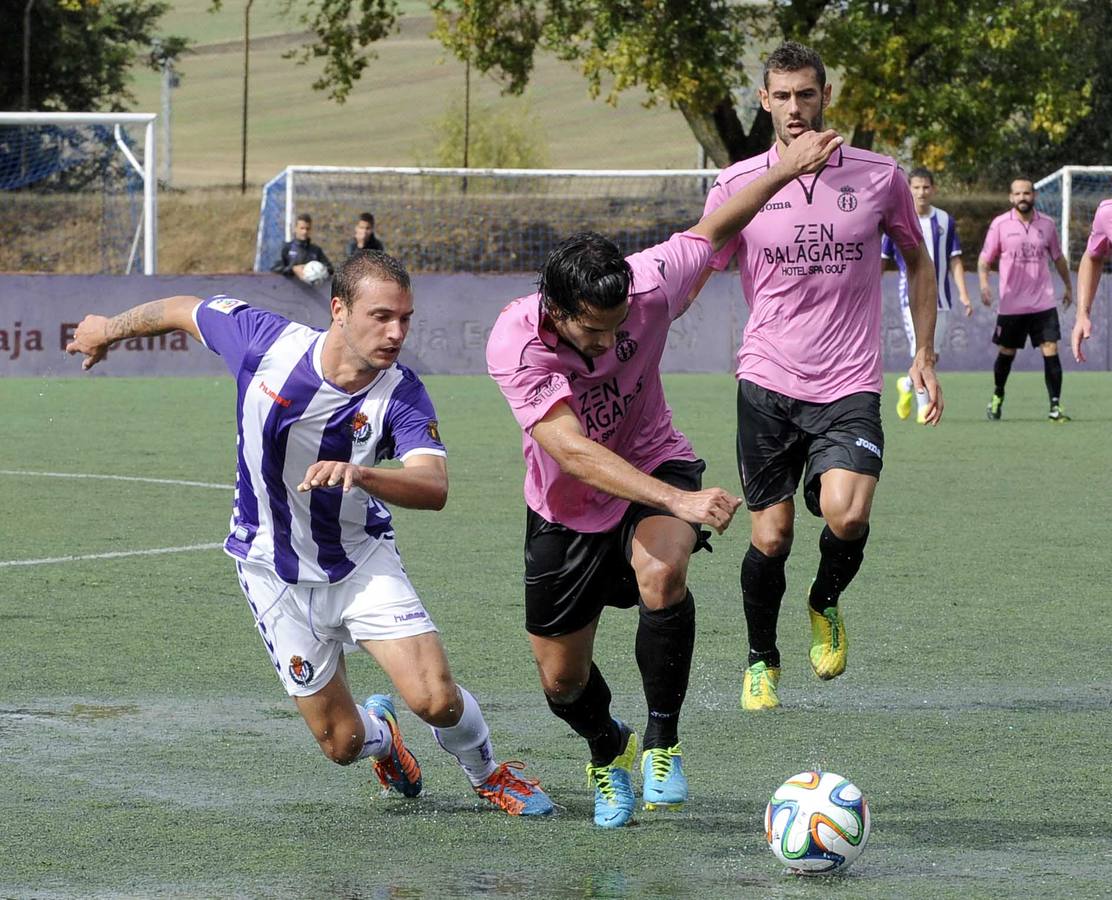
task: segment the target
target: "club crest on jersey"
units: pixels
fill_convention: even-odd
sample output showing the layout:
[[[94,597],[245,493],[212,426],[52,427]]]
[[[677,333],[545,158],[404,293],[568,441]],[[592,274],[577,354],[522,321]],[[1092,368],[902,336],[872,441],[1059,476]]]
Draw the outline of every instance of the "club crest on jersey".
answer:
[[[354,441],[361,444],[367,441],[371,433],[371,429],[368,417],[364,412],[361,411],[356,413],[350,423],[351,432]]]
[[[312,663],[295,654],[290,660],[288,671],[291,679],[300,686],[308,685],[312,680],[315,674],[315,670]]]
[[[852,186],[846,185],[841,188],[837,203],[838,208],[845,212],[851,212],[857,208],[857,199],[855,196],[855,190]]]
[[[616,336],[617,340],[615,351],[617,357],[622,363],[626,362],[633,357],[637,350],[638,346],[637,342],[630,337],[628,332],[624,331],[619,331]]]
[[[437,420],[430,420],[427,424],[427,432],[430,439],[438,443],[442,443],[439,431]]]

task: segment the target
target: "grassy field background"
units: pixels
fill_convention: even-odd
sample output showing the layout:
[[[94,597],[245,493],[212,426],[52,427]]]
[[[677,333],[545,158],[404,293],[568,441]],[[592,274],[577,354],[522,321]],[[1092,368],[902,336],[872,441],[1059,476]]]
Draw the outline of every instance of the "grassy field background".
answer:
[[[375,46],[376,53],[345,105],[337,104],[310,87],[322,68],[316,63],[301,67],[281,56],[304,42],[303,26],[293,17],[280,15],[280,0],[266,0],[253,6],[248,159],[248,181],[260,185],[289,164],[346,165],[434,165],[438,123],[450,110],[463,108],[464,67],[429,35],[434,22],[425,3],[405,2],[400,31]],[[499,84],[489,77],[472,76],[473,110],[508,104],[513,109],[535,113],[551,166],[587,168],[689,168],[696,165],[698,147],[680,112],[665,107],[644,108],[642,91],[627,91],[616,108],[588,96],[586,83],[573,65],[541,54],[525,102],[501,97]],[[240,183],[243,8],[227,4],[217,15],[206,12],[208,0],[177,1],[163,20],[164,32],[188,36],[197,42],[194,52],[181,60],[182,85],[173,92],[173,184],[180,187]],[[160,78],[154,72],[136,70],[136,110],[160,111]]]
[[[18,561],[189,546],[223,539],[231,490],[97,479],[107,475],[231,484],[234,395],[230,379],[1,380],[6,426],[0,452],[0,841],[0,896],[284,896],[398,898],[460,896],[613,897],[1069,897],[1105,895],[1112,880],[1112,715],[1112,656],[1108,651],[1109,482],[1106,461],[1112,414],[1108,374],[1069,375],[1065,394],[1075,422],[1059,428],[1045,422],[1042,377],[1020,373],[1012,378],[1003,422],[984,422],[986,375],[948,375],[946,422],[934,431],[889,418],[886,459],[865,566],[845,598],[851,647],[848,673],[821,684],[809,672],[803,595],[815,565],[819,521],[800,516],[781,626],[783,711],[745,716],[738,709],[743,624],[736,576],[747,533],[742,521],[693,562],[690,582],[699,607],[699,638],[682,732],[693,797],[675,816],[640,814],[638,826],[604,834],[591,827],[583,745],[543,705],[521,621],[521,462],[517,431],[492,383],[481,377],[429,377],[450,454],[451,500],[443,513],[397,511],[399,541],[411,575],[441,629],[457,676],[484,705],[500,758],[524,758],[564,810],[551,821],[521,822],[481,808],[425,728],[405,710],[401,723],[426,773],[427,794],[416,802],[381,798],[368,766],[343,769],[325,761],[274,678],[227,559],[217,549],[13,566]],[[813,883],[786,876],[764,845],[761,820],[768,796],[783,779],[814,766],[855,779],[873,805],[872,844],[846,877]],[[709,461],[708,481],[737,490],[732,444],[733,388],[728,375],[667,378],[676,418]],[[616,713],[643,729],[644,707],[632,651],[636,615],[610,611],[603,619],[597,656],[614,689]],[[351,679],[359,696],[388,687],[370,659],[350,659]]]

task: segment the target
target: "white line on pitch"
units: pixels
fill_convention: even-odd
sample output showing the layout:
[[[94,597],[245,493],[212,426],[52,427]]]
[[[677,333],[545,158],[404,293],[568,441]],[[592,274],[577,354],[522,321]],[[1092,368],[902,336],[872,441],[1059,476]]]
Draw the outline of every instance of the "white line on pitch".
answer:
[[[211,489],[232,490],[232,485],[196,481],[104,474],[68,473],[13,470],[0,470],[0,475],[87,479],[114,480],[169,485],[207,488]]]
[[[175,547],[125,551],[119,551],[94,554],[23,560],[8,560],[0,561],[0,567],[28,566],[77,561],[128,557],[157,555],[187,551],[217,549],[222,547],[223,543],[205,543]]]

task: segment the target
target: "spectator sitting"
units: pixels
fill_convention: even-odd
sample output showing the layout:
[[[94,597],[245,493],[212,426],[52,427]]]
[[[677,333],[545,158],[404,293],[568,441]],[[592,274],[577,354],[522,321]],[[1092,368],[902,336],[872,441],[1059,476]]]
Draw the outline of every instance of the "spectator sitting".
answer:
[[[303,213],[297,216],[294,239],[283,243],[280,259],[271,267],[271,271],[285,275],[298,277],[301,281],[314,282],[306,276],[305,265],[310,262],[319,262],[326,268],[329,275],[333,274],[333,266],[322,249],[310,241],[312,226],[312,218],[309,214]]]
[[[375,219],[373,213],[363,212],[355,225],[354,238],[348,243],[347,256],[352,256],[357,250],[371,250],[384,251],[384,246],[375,234]]]

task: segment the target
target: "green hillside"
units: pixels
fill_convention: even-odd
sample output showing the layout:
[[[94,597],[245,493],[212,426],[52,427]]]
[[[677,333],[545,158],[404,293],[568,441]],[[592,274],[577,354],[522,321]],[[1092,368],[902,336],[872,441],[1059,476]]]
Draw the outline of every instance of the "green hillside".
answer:
[[[311,88],[319,67],[297,65],[282,54],[299,44],[299,23],[280,13],[280,0],[258,0],[253,6],[248,181],[261,184],[289,163],[340,165],[405,165],[433,163],[437,124],[448,108],[463,103],[464,68],[428,36],[433,22],[422,2],[408,2],[401,32],[382,43],[348,102],[339,106]],[[173,183],[177,186],[238,183],[240,168],[242,69],[242,5],[213,14],[206,12],[207,0],[177,3],[164,20],[166,32],[186,35],[197,42],[196,51],[181,62],[182,84],[173,94]],[[697,164],[697,145],[678,110],[642,107],[643,94],[629,91],[616,109],[588,97],[585,82],[574,67],[550,57],[539,58],[527,102],[544,126],[549,165],[560,167],[635,168],[652,167],[686,168]],[[153,72],[136,72],[136,109],[158,111],[160,78]],[[493,79],[472,78],[473,104],[483,106],[522,101],[503,99]]]

